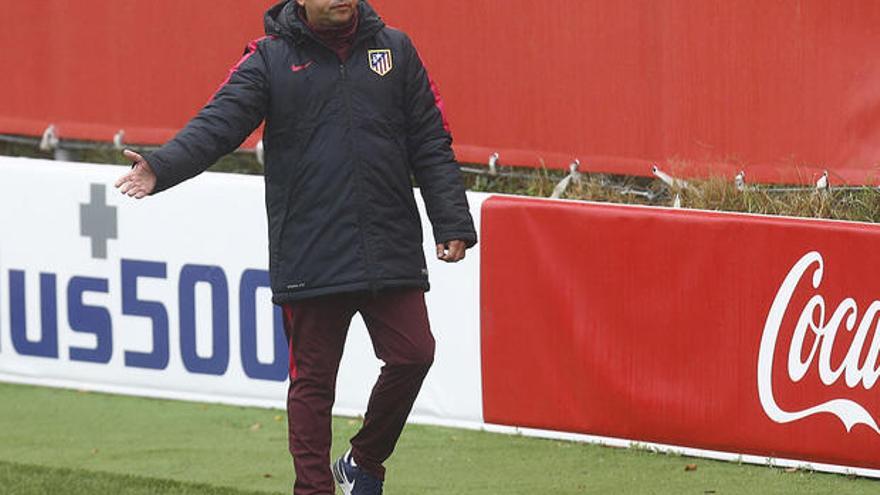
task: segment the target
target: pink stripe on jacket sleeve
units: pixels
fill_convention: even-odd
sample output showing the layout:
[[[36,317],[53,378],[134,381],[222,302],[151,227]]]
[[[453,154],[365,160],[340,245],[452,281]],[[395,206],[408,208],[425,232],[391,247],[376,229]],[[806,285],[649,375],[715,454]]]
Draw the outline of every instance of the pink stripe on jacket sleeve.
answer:
[[[216,96],[229,82],[233,76],[250,57],[257,51],[258,43],[268,38],[273,38],[270,36],[264,36],[262,37],[251,41],[248,45],[244,55],[241,58],[229,71],[226,77],[209,99],[208,102],[212,101]]]
[[[428,79],[432,93],[433,93],[435,106],[440,111],[443,126],[447,133],[451,133],[451,128],[445,110],[445,105],[439,91],[439,89],[435,81],[431,78],[427,68],[424,63],[422,58],[419,54],[417,47],[410,42],[412,48],[423,67],[425,71],[426,76]]]
[[[432,93],[434,97],[435,105],[440,112],[444,128],[447,132],[451,134],[451,129],[446,115],[444,102],[441,96],[438,88],[434,80],[428,75],[429,80]]]

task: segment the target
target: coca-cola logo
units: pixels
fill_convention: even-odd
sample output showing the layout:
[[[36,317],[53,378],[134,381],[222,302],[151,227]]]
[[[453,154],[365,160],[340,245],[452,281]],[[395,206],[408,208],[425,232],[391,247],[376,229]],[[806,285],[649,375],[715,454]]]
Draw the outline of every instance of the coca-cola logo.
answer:
[[[778,290],[766,319],[760,346],[757,369],[759,398],[763,409],[770,419],[778,423],[789,423],[816,414],[827,413],[838,417],[849,433],[855,425],[864,424],[880,434],[877,422],[865,407],[850,399],[836,398],[799,410],[785,411],[776,401],[772,382],[774,358],[779,340],[780,329],[796,289],[803,278],[812,270],[811,286],[816,292],[801,310],[794,329],[788,351],[787,375],[793,384],[801,381],[814,364],[818,367],[818,375],[823,385],[829,387],[835,384],[843,377],[846,386],[851,389],[861,386],[867,390],[872,389],[880,377],[880,369],[875,368],[880,352],[880,332],[875,326],[880,307],[880,301],[873,301],[860,317],[856,301],[851,297],[844,298],[828,317],[825,298],[818,293],[824,275],[824,261],[821,254],[814,251],[806,254],[792,267]],[[831,358],[836,339],[842,328],[849,332],[856,331],[844,359],[835,367]],[[872,329],[874,330],[866,358],[859,363]],[[805,349],[807,341],[813,342]]]

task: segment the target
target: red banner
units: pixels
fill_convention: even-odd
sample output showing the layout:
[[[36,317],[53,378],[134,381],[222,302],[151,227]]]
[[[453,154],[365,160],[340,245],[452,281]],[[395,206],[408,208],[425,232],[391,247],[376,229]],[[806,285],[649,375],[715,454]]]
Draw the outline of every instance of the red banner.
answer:
[[[389,23],[411,34],[445,98],[460,160],[484,164],[492,152],[500,152],[502,164],[563,168],[579,157],[585,171],[650,175],[652,162],[683,176],[723,175],[731,179],[742,168],[751,182],[810,182],[828,168],[832,183],[876,183],[880,175],[880,72],[874,60],[880,47],[880,3],[873,0],[736,0],[624,0],[560,0],[550,3],[521,0],[414,3],[402,0],[372,0],[372,4]],[[196,1],[45,0],[4,2],[0,47],[0,133],[39,135],[52,122],[63,138],[108,141],[122,128],[129,142],[156,144],[168,139],[206,102],[250,40],[262,35],[262,12],[275,1],[210,0]]]
[[[867,468],[880,468],[880,362],[879,303],[880,227],[874,225],[649,208],[496,197],[484,203],[482,217],[482,332],[484,415],[487,422],[612,437],[736,453],[785,458]]]
[[[276,2],[269,0],[243,2],[239,0],[186,1],[168,0],[131,1],[105,0],[45,0],[36,2],[7,1],[3,3],[4,28],[0,30],[0,65],[6,69],[0,81],[0,133],[38,136],[51,124],[55,124],[62,139],[79,139],[109,142],[118,130],[124,129],[126,143],[160,144],[169,139],[205,104],[241,56],[248,42],[263,34],[262,12]]]

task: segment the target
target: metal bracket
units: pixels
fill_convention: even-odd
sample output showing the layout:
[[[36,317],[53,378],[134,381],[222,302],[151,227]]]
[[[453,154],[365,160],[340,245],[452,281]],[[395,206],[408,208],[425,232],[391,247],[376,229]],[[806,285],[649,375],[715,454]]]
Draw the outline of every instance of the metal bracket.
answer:
[[[254,150],[256,158],[258,162],[261,166],[265,166],[264,157],[264,144],[262,139],[257,142]]]
[[[124,148],[125,130],[120,128],[114,136],[112,141],[114,149],[119,150],[123,150]]]
[[[581,174],[579,171],[580,163],[579,159],[575,159],[569,166],[569,174],[558,183],[550,197],[557,200],[562,196],[572,182],[580,183],[581,179]]]
[[[750,185],[746,183],[745,172],[741,170],[735,177],[734,181],[736,188],[739,192],[754,191],[758,190],[758,187],[755,185]]]
[[[500,158],[500,153],[496,152],[489,156],[488,164],[489,170],[490,175],[497,175],[498,173],[497,168],[498,162]]]
[[[734,180],[736,187],[738,191],[743,192],[746,190],[745,176],[745,172],[741,170],[735,177]]]
[[[688,182],[682,179],[679,179],[668,174],[659,169],[659,167],[655,164],[652,168],[653,175],[659,179],[670,188],[679,189],[686,189],[689,187]]]
[[[831,189],[829,178],[829,173],[826,169],[820,178],[815,182],[816,191],[820,193],[829,193]]]
[[[55,124],[50,124],[47,128],[43,133],[39,145],[39,149],[42,151],[51,151],[57,148],[59,143],[59,139],[57,135],[57,130]]]
[[[580,183],[582,175],[579,171],[581,163],[578,158],[569,164],[569,171],[573,181],[577,183]]]

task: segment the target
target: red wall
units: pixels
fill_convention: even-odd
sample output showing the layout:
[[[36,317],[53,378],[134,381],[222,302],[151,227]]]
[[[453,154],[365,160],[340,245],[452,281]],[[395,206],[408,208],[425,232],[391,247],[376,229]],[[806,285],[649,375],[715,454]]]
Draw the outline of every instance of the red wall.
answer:
[[[742,167],[750,180],[775,181],[807,180],[823,168],[831,169],[832,182],[871,182],[880,169],[880,74],[874,55],[880,48],[880,4],[872,0],[735,0],[560,0],[540,3],[521,0],[472,0],[467,2],[372,0],[389,23],[407,30],[417,43],[445,97],[461,160],[484,162],[491,152],[500,151],[503,164],[563,166],[577,156],[588,170],[648,175],[653,160],[684,174],[706,174],[708,169],[731,176]],[[132,141],[158,143],[168,138],[201,106],[239,56],[247,40],[261,35],[261,13],[272,1],[210,0],[189,1],[45,0],[38,2],[4,2],[3,18],[15,20],[0,32],[0,133],[38,134],[50,123],[58,123],[62,137],[108,140],[122,126]]]
[[[51,123],[57,124],[61,137],[109,141],[119,128],[124,128],[129,142],[159,143],[170,138],[206,101],[225,77],[229,68],[239,59],[248,41],[262,34],[262,12],[272,1],[209,0],[188,1],[166,0],[47,0],[22,2],[7,0],[2,7],[3,17],[15,21],[0,28],[0,65],[6,73],[0,80],[0,132],[38,135]]]

